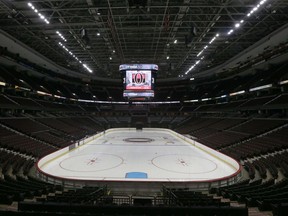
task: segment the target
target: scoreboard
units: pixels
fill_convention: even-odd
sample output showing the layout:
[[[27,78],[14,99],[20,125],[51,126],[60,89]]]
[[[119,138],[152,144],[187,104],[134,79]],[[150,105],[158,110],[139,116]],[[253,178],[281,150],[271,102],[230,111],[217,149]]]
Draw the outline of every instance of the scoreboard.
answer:
[[[156,74],[158,70],[158,65],[152,64],[124,64],[119,66],[119,70],[121,74],[121,79],[122,77],[124,91],[123,92],[123,97],[124,97],[130,100],[144,100],[149,99],[154,97],[154,93]]]

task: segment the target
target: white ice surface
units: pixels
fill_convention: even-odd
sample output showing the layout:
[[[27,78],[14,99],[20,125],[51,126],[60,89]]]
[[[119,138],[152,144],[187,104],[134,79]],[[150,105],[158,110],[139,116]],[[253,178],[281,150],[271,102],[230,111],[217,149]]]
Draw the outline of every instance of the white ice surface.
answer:
[[[234,174],[237,170],[227,163],[222,160],[209,154],[177,137],[172,134],[155,129],[155,131],[124,131],[109,132],[90,142],[78,148],[52,160],[39,168],[47,174],[63,178],[89,180],[132,181],[130,180],[151,181],[175,181],[179,182],[188,181],[202,181],[213,180],[226,177]],[[147,173],[148,179],[137,179],[125,178],[126,174],[130,172],[142,172]],[[124,140],[128,138],[140,138],[140,141],[145,141],[141,138],[148,138],[153,140],[149,142],[128,142]]]

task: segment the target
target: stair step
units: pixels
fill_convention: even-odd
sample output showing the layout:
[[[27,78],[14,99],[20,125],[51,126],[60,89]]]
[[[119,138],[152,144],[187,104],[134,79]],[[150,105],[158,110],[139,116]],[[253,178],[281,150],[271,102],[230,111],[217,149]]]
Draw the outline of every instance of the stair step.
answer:
[[[230,206],[237,207],[246,207],[246,205],[244,204],[232,201],[230,202]]]
[[[258,207],[249,207],[248,210],[248,215],[251,216],[273,216],[273,215],[272,211],[259,211]],[[246,207],[245,203],[240,203],[236,201],[232,201],[228,198],[224,198],[221,196],[219,196],[215,195],[214,198],[222,199],[221,200],[221,202],[229,202],[230,204],[230,206],[235,207]]]
[[[251,207],[253,208],[248,208],[248,215],[251,216],[273,216],[273,213],[270,211],[258,211],[260,210],[256,207]]]

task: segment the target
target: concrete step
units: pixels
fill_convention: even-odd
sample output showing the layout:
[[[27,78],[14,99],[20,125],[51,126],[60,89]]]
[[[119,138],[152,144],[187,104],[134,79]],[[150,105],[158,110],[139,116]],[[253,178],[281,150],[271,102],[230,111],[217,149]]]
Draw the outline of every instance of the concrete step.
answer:
[[[258,211],[260,210],[256,207],[250,207],[252,208],[248,208],[248,215],[251,216],[273,216],[273,213],[270,211]]]
[[[249,207],[248,210],[248,216],[273,216],[273,215],[272,211],[261,211],[257,208],[259,207]],[[214,198],[219,198],[217,199],[221,198],[221,202],[229,202],[230,204],[230,206],[235,207],[246,207],[246,204],[244,203],[240,203],[236,201],[231,201],[231,200],[227,198],[222,198],[224,197],[220,196],[215,195]]]

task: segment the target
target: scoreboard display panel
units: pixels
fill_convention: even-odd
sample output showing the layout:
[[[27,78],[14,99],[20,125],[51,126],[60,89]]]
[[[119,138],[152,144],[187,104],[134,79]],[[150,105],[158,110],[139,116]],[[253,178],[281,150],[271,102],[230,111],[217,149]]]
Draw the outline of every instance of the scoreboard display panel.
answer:
[[[136,99],[143,100],[155,97],[154,96],[154,89],[155,85],[156,73],[158,69],[158,66],[154,64],[126,64],[124,65],[120,65],[119,69],[121,74],[121,76],[123,83],[123,97],[129,99],[138,100]]]
[[[151,90],[152,86],[151,85],[152,78],[151,80],[151,71],[145,70],[130,70],[126,71],[126,90]]]

